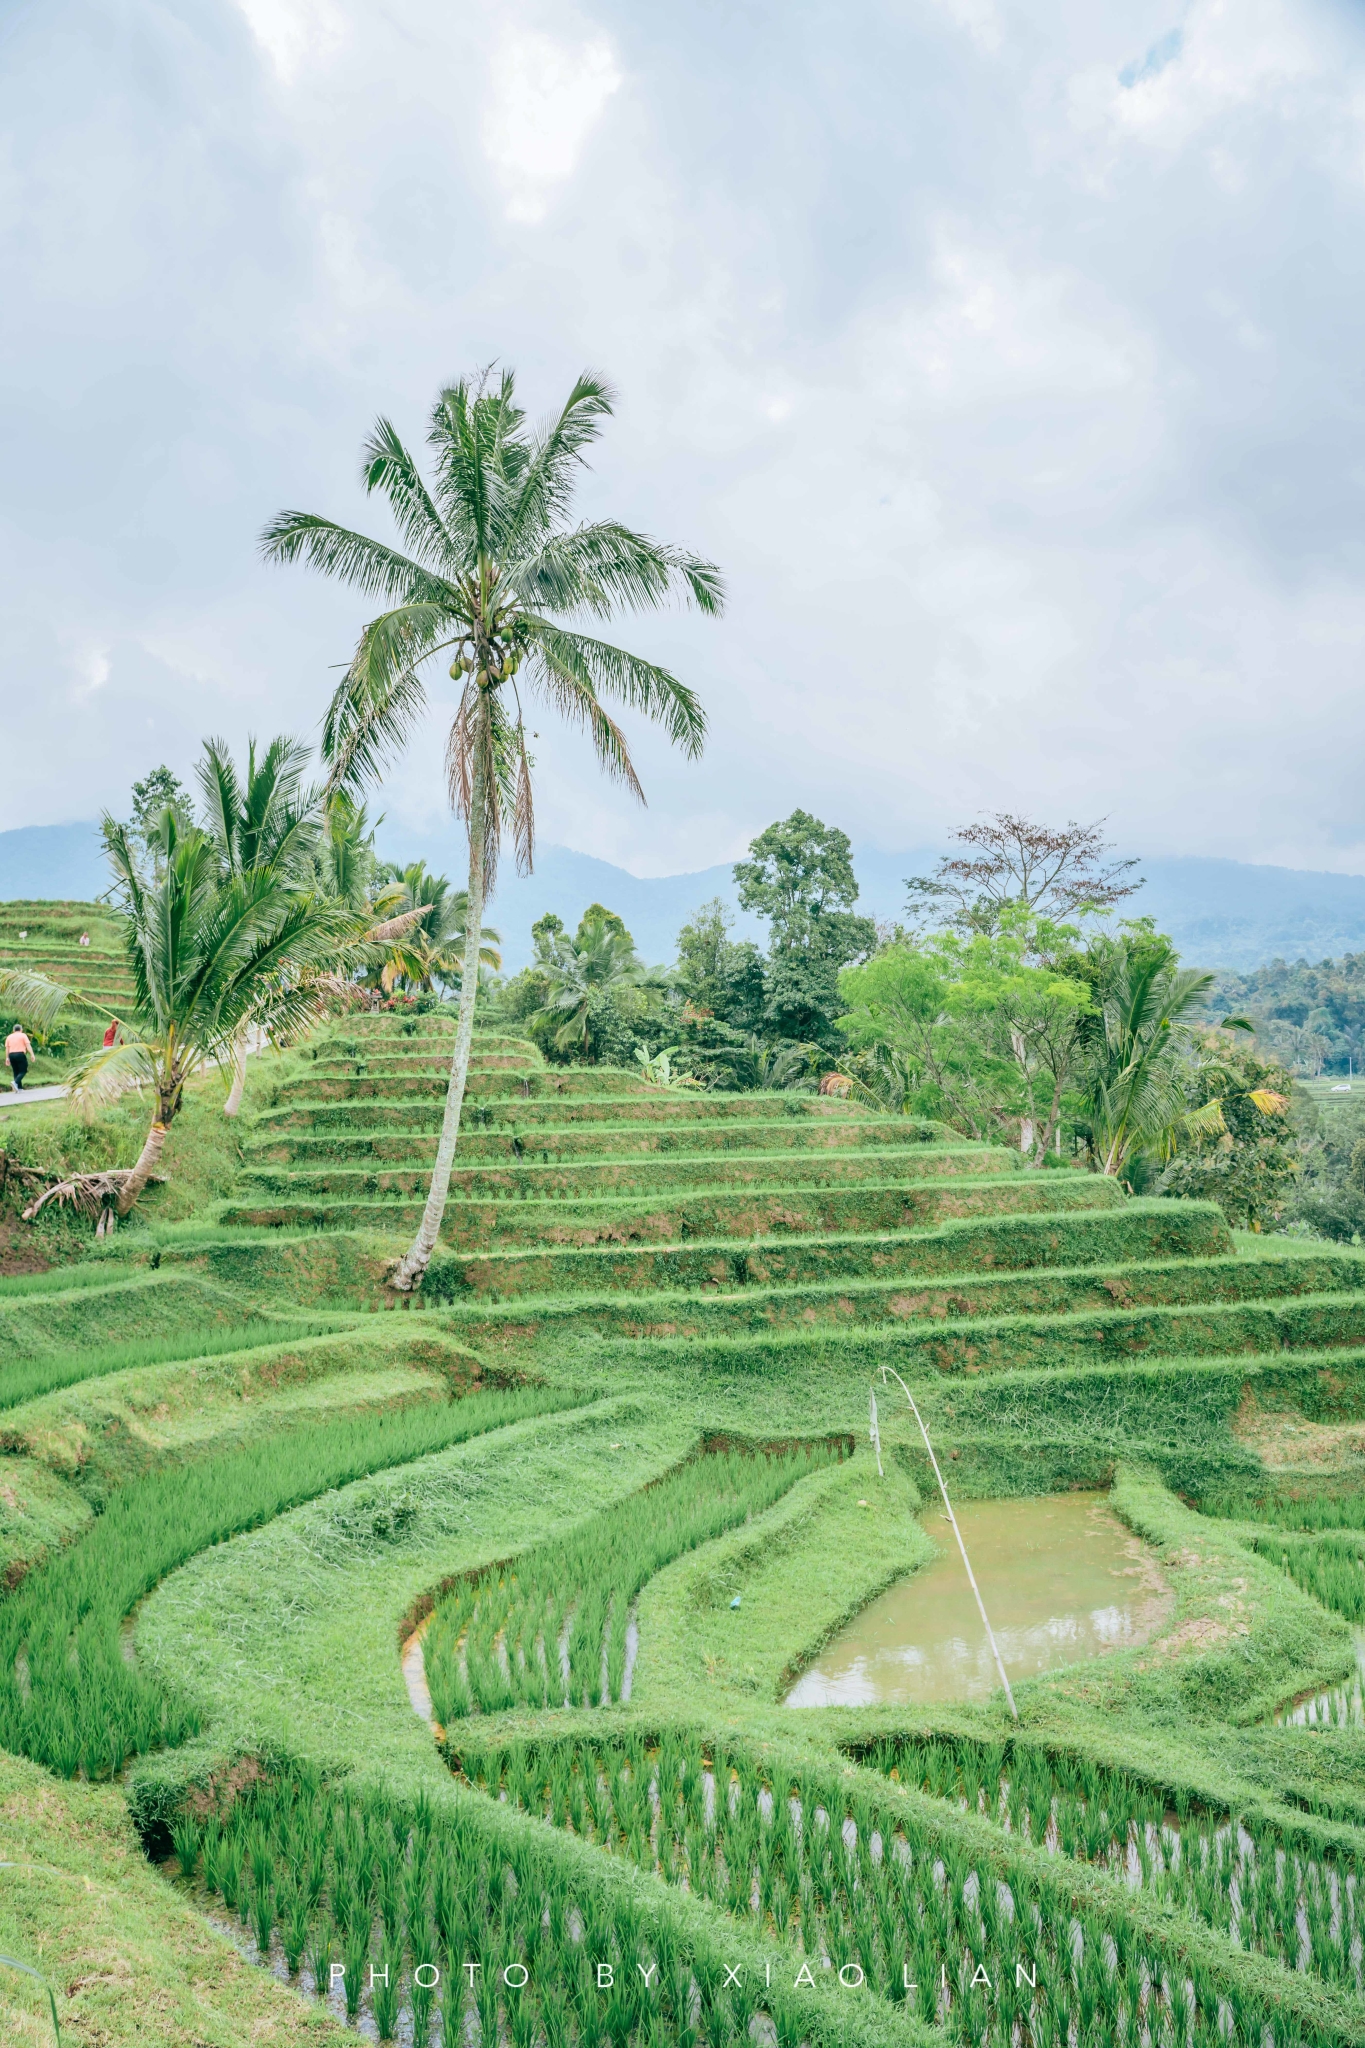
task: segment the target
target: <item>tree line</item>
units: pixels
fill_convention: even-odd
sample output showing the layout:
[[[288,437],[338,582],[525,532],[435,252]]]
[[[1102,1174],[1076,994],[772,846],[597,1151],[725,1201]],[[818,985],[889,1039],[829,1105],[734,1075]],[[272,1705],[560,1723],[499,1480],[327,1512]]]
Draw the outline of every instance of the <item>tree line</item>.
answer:
[[[1210,977],[1184,967],[1149,920],[1113,917],[1139,884],[1104,844],[1099,825],[1046,828],[1004,813],[963,829],[959,851],[908,884],[905,920],[884,930],[860,914],[847,836],[800,810],[758,835],[734,872],[741,905],[768,922],[767,949],[735,938],[723,904],[704,904],[680,933],[676,963],[659,970],[642,963],[620,917],[595,904],[571,934],[556,916],[538,921],[533,966],[500,988],[497,934],[483,921],[505,845],[526,873],[534,861],[533,720],[554,717],[588,733],[603,771],[644,799],[617,709],[643,714],[688,757],[702,751],[707,719],[695,691],[661,666],[581,627],[676,599],[713,618],[724,610],[724,581],[713,562],[607,519],[572,523],[573,488],[614,401],[605,380],[585,373],[544,426],[530,426],[509,371],[445,386],[429,413],[427,474],[388,420],[378,420],[362,451],[362,486],[386,501],[397,540],[378,540],[318,514],[281,511],[261,535],[267,560],[311,565],[376,602],[322,720],[323,782],[306,787],[304,750],[277,738],[239,774],[220,742],[206,743],[198,807],[155,776],[138,789],[132,821],[106,820],[106,837],[137,990],[135,1019],[76,1069],[77,1097],[150,1086],[155,1106],[143,1154],[102,1219],[127,1210],[153,1169],[190,1074],[212,1060],[231,1067],[233,1105],[253,1033],[286,1043],[328,999],[432,1002],[459,991],[444,1119],[421,1225],[390,1279],[400,1293],[420,1286],[447,1203],[479,996],[531,1031],[551,1058],[633,1062],[658,1085],[741,1088],[825,1087],[900,1114],[929,1115],[970,1136],[1020,1144],[1034,1168],[1078,1160],[1136,1189],[1218,1193],[1238,1221],[1269,1215],[1295,1168],[1284,1070],[1247,1047],[1245,1018],[1209,1019]],[[446,664],[457,694],[444,754],[449,801],[466,828],[469,871],[461,889],[419,866],[387,871],[375,858],[365,799],[387,764],[423,729],[434,662]],[[0,1002],[42,1021],[62,995],[11,973],[0,980]]]

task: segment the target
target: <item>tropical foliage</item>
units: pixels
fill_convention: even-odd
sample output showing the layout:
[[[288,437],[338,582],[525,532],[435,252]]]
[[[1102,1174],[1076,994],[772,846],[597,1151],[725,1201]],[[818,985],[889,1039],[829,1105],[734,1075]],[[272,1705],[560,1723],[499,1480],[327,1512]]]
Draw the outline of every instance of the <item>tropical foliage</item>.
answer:
[[[370,984],[391,995],[395,989],[426,994],[459,990],[466,948],[467,891],[454,889],[446,876],[430,873],[420,860],[393,874],[389,887],[383,889],[375,906],[387,925],[396,927],[390,940],[379,939],[371,949]],[[489,926],[482,927],[479,966],[494,972],[501,967],[500,934]]]
[[[666,668],[570,625],[576,617],[607,619],[626,609],[654,609],[676,595],[710,615],[722,608],[722,583],[715,565],[607,519],[571,526],[568,509],[587,452],[613,408],[613,393],[601,377],[581,375],[558,414],[541,429],[529,428],[509,370],[496,380],[461,381],[442,390],[430,414],[431,484],[388,420],[379,420],[363,451],[362,482],[387,500],[399,536],[397,548],[310,513],[284,511],[266,529],[262,545],[269,560],[307,563],[384,605],[367,624],[327,714],[323,738],[332,787],[356,792],[413,736],[427,712],[427,665],[444,656],[461,692],[445,749],[449,793],[470,837],[467,926],[460,1013],[445,1120],[421,1227],[392,1279],[401,1291],[419,1285],[437,1239],[453,1167],[473,1029],[484,904],[495,883],[499,848],[509,832],[523,871],[532,866],[534,838],[531,768],[524,696],[588,732],[603,770],[643,797],[625,735],[608,707],[612,702],[650,717],[690,757],[702,746],[706,723],[696,695]]]
[[[190,1076],[208,1062],[230,1060],[244,1028],[253,1024],[275,1033],[295,1034],[317,1015],[318,1001],[307,975],[333,953],[349,922],[336,908],[296,889],[271,865],[226,869],[221,848],[204,830],[183,826],[176,810],[164,810],[149,873],[127,828],[106,815],[104,831],[120,906],[128,921],[127,944],[136,993],[136,1014],[115,1043],[90,1054],[71,1074],[70,1095],[76,1106],[110,1100],[131,1087],[150,1088],[156,1106],[141,1153],[109,1204],[104,1227],[130,1211],[156,1168]]]

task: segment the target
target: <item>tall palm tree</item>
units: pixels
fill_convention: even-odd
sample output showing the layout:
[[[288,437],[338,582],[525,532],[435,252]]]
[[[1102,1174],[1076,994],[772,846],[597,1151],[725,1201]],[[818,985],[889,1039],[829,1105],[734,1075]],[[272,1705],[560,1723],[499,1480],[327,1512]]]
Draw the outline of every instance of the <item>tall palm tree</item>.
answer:
[[[95,1051],[72,1072],[69,1095],[75,1105],[112,1099],[131,1087],[151,1086],[155,1097],[154,1115],[137,1162],[121,1183],[107,1222],[130,1211],[155,1170],[190,1076],[206,1062],[226,1058],[246,1022],[290,1033],[313,1019],[319,1003],[305,978],[309,969],[328,959],[354,922],[347,914],[295,889],[272,868],[251,866],[228,874],[208,833],[189,827],[168,807],[153,837],[154,872],[145,874],[127,828],[106,816],[103,835],[128,923],[127,946],[133,973],[137,1018],[117,1045]]]
[[[239,776],[225,740],[209,737],[196,771],[201,791],[204,826],[225,877],[270,870],[285,884],[301,885],[311,866],[319,835],[319,797],[303,783],[309,749],[297,740],[281,734],[271,741],[258,760],[255,737],[249,738],[246,777]],[[232,1048],[232,1078],[223,1114],[230,1119],[238,1115],[244,1090],[250,1019],[237,1032]]]
[[[589,733],[602,767],[644,800],[625,736],[602,700],[610,698],[646,714],[690,757],[701,750],[706,722],[696,695],[667,670],[565,623],[585,615],[605,619],[625,608],[656,608],[675,593],[712,616],[723,608],[722,581],[715,565],[607,520],[571,526],[567,516],[577,475],[613,404],[613,392],[597,375],[580,376],[559,414],[533,430],[516,402],[513,374],[460,382],[441,390],[430,415],[428,439],[435,467],[430,487],[389,421],[380,419],[365,446],[361,481],[387,498],[402,542],[397,549],[312,514],[284,511],[266,529],[261,543],[268,560],[305,562],[383,601],[385,607],[365,628],[324,722],[324,749],[333,786],[356,791],[413,733],[428,704],[423,668],[445,653],[462,692],[447,741],[446,766],[451,802],[469,828],[468,906],[459,1018],[437,1159],[418,1233],[390,1280],[403,1293],[419,1286],[439,1234],[453,1165],[472,1040],[483,915],[505,829],[510,831],[523,873],[534,858],[531,772],[521,688]]]

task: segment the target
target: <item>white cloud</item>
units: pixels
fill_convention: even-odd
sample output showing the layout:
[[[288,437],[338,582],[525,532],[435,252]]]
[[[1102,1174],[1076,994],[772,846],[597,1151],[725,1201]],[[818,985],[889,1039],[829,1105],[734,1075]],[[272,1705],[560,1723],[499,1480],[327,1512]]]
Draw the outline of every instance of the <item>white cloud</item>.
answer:
[[[542,219],[557,187],[573,176],[585,143],[608,101],[624,82],[610,43],[600,36],[573,45],[527,28],[508,29],[491,52],[481,136],[484,153],[505,193],[507,215],[513,220],[532,224]]]
[[[254,38],[269,58],[282,84],[292,84],[304,70],[326,62],[343,46],[348,32],[344,10],[332,0],[235,0]]]

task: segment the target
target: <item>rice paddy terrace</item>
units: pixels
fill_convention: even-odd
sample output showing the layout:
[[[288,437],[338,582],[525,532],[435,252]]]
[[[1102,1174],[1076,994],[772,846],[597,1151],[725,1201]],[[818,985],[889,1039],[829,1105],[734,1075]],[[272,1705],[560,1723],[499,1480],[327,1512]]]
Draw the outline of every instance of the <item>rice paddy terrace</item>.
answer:
[[[80,1012],[130,1010],[133,1000],[133,981],[118,921],[104,905],[76,902],[15,900],[0,904],[0,966],[23,967],[51,978],[72,991],[74,1007]]]
[[[444,1237],[417,1306],[392,1307],[382,1276],[419,1216],[444,1097],[447,1021],[354,1018],[253,1072],[236,1194],[192,1229],[130,1231],[79,1266],[0,1285],[4,1467],[0,1472],[0,1746],[90,1797],[121,1784],[174,1912],[209,1916],[252,1960],[259,2010],[211,2039],[341,2039],[347,2026],[431,2048],[769,2041],[1042,2048],[1365,2042],[1365,1759],[1354,1629],[1365,1621],[1365,1278],[1351,1250],[1233,1236],[1213,1205],[1128,1200],[1115,1184],[812,1095],[693,1095],[608,1069],[549,1069],[515,1036],[480,1032]],[[917,1518],[933,1482],[904,1400],[881,1393],[884,1478],[867,1447],[869,1380],[887,1364],[915,1391],[969,1530],[972,1498],[1103,1491],[1158,1592],[1147,1639],[1017,1684],[1018,1724],[1000,1696],[933,1707],[786,1707],[796,1678],[864,1605],[936,1553]],[[48,1922],[27,1936],[61,1986],[80,1978]],[[95,1995],[77,1987],[62,2016],[75,2028]],[[183,2036],[142,2012],[142,2040]]]

